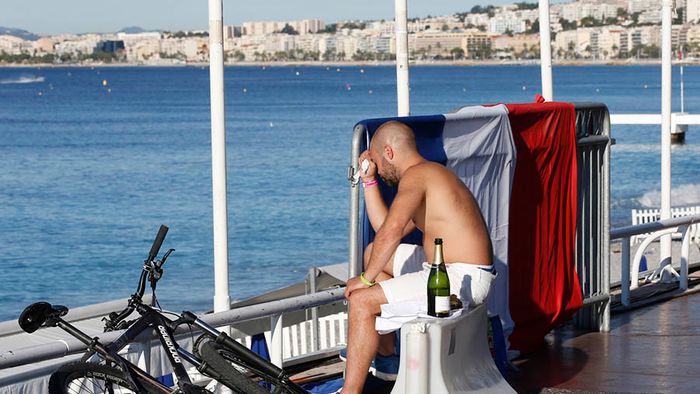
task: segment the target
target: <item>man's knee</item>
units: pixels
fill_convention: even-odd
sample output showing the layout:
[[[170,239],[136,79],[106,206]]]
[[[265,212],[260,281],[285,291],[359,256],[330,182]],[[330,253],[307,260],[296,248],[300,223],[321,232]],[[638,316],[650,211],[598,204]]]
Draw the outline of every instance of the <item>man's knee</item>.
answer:
[[[381,312],[380,307],[381,304],[386,303],[386,299],[380,286],[375,286],[375,287],[353,291],[348,300],[350,305],[350,311],[356,313],[377,315]]]

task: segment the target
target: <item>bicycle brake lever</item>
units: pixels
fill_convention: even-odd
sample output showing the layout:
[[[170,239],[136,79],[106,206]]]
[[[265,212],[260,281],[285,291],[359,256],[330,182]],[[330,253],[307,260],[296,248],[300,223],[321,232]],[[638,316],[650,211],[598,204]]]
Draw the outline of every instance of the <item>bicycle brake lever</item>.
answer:
[[[157,262],[157,266],[160,267],[165,264],[166,261],[172,253],[173,251],[174,253],[175,249],[171,248],[164,254],[161,260]]]

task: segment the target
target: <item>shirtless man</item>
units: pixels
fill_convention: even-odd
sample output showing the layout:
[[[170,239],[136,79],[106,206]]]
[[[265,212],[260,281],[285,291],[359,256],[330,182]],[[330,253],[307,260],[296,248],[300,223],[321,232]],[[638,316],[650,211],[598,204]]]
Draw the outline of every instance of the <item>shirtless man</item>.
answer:
[[[376,232],[375,241],[366,248],[363,275],[348,279],[345,295],[349,302],[349,329],[345,378],[342,393],[361,393],[369,367],[375,357],[394,355],[394,333],[380,336],[375,329],[375,319],[380,313],[380,304],[413,300],[427,300],[426,288],[429,269],[422,266],[424,262],[433,260],[434,238],[443,238],[443,253],[449,276],[451,293],[456,294],[473,304],[484,303],[493,279],[492,248],[486,225],[474,197],[461,180],[442,165],[426,160],[418,153],[413,132],[409,127],[399,122],[392,121],[381,125],[371,140],[370,149],[360,154],[359,163],[368,158],[370,167],[363,175],[365,203],[370,222]],[[378,174],[390,186],[398,186],[398,192],[390,208],[384,203],[374,178]],[[424,233],[423,244],[425,248],[400,243],[401,238],[417,228]]]

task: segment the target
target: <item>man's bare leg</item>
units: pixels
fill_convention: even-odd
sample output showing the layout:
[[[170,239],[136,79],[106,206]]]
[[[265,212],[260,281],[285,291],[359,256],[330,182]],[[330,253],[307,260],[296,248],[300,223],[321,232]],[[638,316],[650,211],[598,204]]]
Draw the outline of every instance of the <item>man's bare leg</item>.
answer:
[[[395,333],[390,333],[379,336],[379,343],[376,351],[381,355],[386,356],[393,355],[395,351]],[[381,282],[393,278],[393,264],[384,267],[383,269],[375,279],[376,282]],[[372,251],[373,243],[369,243],[365,249],[364,256],[364,266],[366,267]],[[395,254],[394,253],[389,261],[393,262]]]
[[[369,368],[379,345],[379,335],[375,328],[376,317],[380,312],[380,305],[386,302],[386,298],[380,286],[375,286],[370,288],[355,291],[351,295],[349,301],[349,325],[347,355],[344,386],[341,392],[346,393],[361,393],[366,379]]]

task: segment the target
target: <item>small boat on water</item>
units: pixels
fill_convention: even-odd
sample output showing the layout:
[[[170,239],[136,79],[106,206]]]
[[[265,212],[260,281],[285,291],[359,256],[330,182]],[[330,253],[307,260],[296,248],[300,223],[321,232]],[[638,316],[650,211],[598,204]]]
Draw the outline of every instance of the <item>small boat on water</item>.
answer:
[[[512,211],[522,199],[490,193],[500,189],[471,187],[483,198],[482,209],[492,222],[493,242],[499,248],[501,284],[488,306],[491,313],[492,336],[494,358],[472,350],[486,350],[486,309],[472,306],[460,319],[460,332],[449,337],[448,344],[463,359],[499,367],[506,380],[483,382],[484,370],[452,369],[448,372],[466,382],[453,392],[505,392],[513,388],[519,392],[583,391],[588,392],[692,392],[699,383],[691,369],[699,357],[690,350],[698,317],[695,292],[700,282],[688,250],[691,239],[690,226],[700,221],[698,215],[677,219],[666,218],[649,224],[609,231],[609,176],[610,118],[603,104],[550,105],[546,103],[505,106],[484,110],[472,107],[430,117],[408,117],[408,57],[401,58],[397,73],[400,116],[421,136],[434,133],[433,125],[440,124],[439,138],[420,138],[433,150],[435,160],[449,161],[457,173],[462,167],[444,144],[445,138],[465,138],[474,134],[475,127],[466,123],[499,124],[500,138],[477,146],[487,152],[480,156],[471,152],[463,158],[467,164],[473,158],[493,160],[498,171],[489,173],[488,186],[524,182],[525,189],[537,189],[526,180],[542,181],[536,172],[531,178],[518,178],[516,157],[530,157],[538,167],[563,171],[560,160],[537,162],[531,154],[555,144],[527,146],[526,132],[549,136],[568,135],[568,153],[560,157],[570,161],[568,172],[560,172],[556,186],[567,185],[574,189],[566,204],[555,205],[541,217],[570,220],[553,232],[521,232],[525,245],[535,250],[532,236],[546,245],[525,262],[517,266],[510,255],[513,245],[523,240],[503,235],[499,213]],[[300,382],[327,381],[340,377],[343,368],[336,355],[345,342],[347,323],[341,288],[347,278],[359,274],[363,248],[372,235],[362,229],[358,184],[350,182],[349,263],[328,267],[312,268],[306,282],[240,302],[230,303],[227,285],[216,289],[215,313],[202,315],[204,320],[233,325],[232,335],[248,346],[264,338],[272,363],[295,372]],[[44,337],[20,335],[12,321],[0,325],[0,392],[42,391],[48,376],[57,366],[75,358],[83,349],[64,336],[48,331]],[[650,233],[653,239],[679,231],[682,235],[680,264],[660,255],[661,264],[650,272],[649,284],[639,287],[639,259],[630,259],[630,237]],[[438,363],[435,355],[413,344],[434,343],[446,331],[457,329],[441,322],[417,321],[402,327],[403,350]],[[397,386],[383,384],[377,391],[412,392],[443,392],[440,372],[426,367],[410,377],[412,386],[407,375],[404,352]],[[223,64],[212,64],[213,141],[223,148]],[[87,331],[102,336],[101,316],[120,308],[124,301],[74,309],[72,318]],[[215,244],[226,245],[225,160],[224,167],[214,167],[214,184],[223,185],[223,194],[215,195]],[[171,374],[159,354],[145,344],[128,348],[127,353],[156,376]],[[357,156],[380,120],[359,121],[352,142],[349,179],[357,172]],[[621,240],[621,282],[616,286],[610,279],[611,241]],[[228,283],[226,251],[217,251],[217,282]],[[530,121],[550,117],[567,113],[569,129],[554,122],[532,128]],[[428,337],[408,337],[414,324],[437,328],[424,330]],[[539,204],[561,195],[541,187]],[[211,34],[213,55],[223,50],[219,34]],[[684,296],[635,311],[630,308],[678,296]],[[567,253],[549,260],[551,266],[541,263],[553,250]],[[527,279],[513,290],[506,277]],[[521,354],[509,353],[508,341],[521,347]],[[568,239],[564,248],[543,241],[564,239]],[[186,345],[192,336],[181,332],[177,341]],[[488,201],[506,204],[490,210],[483,205]],[[220,15],[213,17],[212,28],[221,27]],[[479,173],[477,166],[477,170],[464,171],[465,179]],[[450,134],[457,123],[462,128],[460,134]],[[535,211],[517,206],[515,213]],[[483,135],[495,136],[493,125]],[[214,15],[221,2],[212,1]],[[397,28],[400,42],[405,31]],[[544,98],[552,99],[543,86]],[[543,71],[552,64],[543,61]],[[552,276],[535,276],[546,271]],[[657,374],[647,377],[652,368]],[[402,11],[405,24],[405,4]]]

